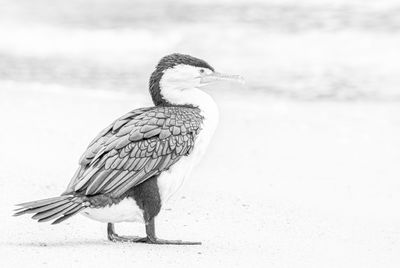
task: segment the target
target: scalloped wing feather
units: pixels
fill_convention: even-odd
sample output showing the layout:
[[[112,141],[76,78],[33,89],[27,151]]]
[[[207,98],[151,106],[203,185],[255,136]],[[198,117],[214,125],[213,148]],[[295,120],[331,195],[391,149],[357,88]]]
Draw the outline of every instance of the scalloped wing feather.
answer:
[[[149,178],[166,170],[179,160],[182,156],[187,155],[192,151],[196,137],[200,130],[203,119],[198,108],[186,107],[152,107],[135,110],[119,118],[106,128],[92,141],[80,160],[80,166],[71,181],[65,193],[77,192],[89,195],[102,193],[117,197],[123,194],[128,190]]]

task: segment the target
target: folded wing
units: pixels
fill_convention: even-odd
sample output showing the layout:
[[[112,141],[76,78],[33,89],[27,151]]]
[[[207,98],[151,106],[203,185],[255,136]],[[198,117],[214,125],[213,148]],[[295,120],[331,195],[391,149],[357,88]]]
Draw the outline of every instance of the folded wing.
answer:
[[[87,195],[108,194],[112,197],[119,197],[131,188],[151,177],[167,170],[183,156],[190,154],[193,149],[194,143],[203,119],[198,108],[182,107],[152,107],[135,110],[118,119],[105,129],[93,140],[80,160],[80,167],[75,174],[64,194],[79,193]]]

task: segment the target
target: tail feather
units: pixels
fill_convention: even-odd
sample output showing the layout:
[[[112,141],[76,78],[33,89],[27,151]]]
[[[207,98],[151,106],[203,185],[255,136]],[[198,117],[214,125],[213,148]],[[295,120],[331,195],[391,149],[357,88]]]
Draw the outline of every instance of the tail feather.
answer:
[[[37,220],[40,222],[45,222],[49,221],[53,219],[56,219],[63,216],[69,212],[69,211],[73,210],[78,207],[80,209],[82,209],[82,205],[78,204],[72,204],[74,205],[70,205],[67,207],[63,208],[57,212],[53,212],[53,213],[47,216],[48,215],[43,216],[39,219]]]
[[[44,199],[18,204],[15,206],[28,207],[37,207],[53,203],[57,201],[59,201],[71,198],[71,196],[58,196],[60,197],[56,197]]]
[[[61,217],[54,221],[52,224],[57,224],[73,216],[84,208],[83,206],[79,206],[77,207],[76,207],[70,211],[65,214]]]
[[[58,196],[60,197],[51,198],[29,202],[23,203],[17,206],[21,206],[13,216],[19,216],[25,214],[35,214],[31,217],[39,222],[44,222],[56,219],[53,224],[59,223],[76,214],[81,210],[85,208],[83,204],[83,200],[80,198],[72,196]]]
[[[55,217],[60,213],[74,205],[74,203],[71,203],[69,202],[65,204],[64,205],[58,206],[42,212],[36,213],[32,218],[37,220],[50,219],[48,220],[52,219],[49,217]]]
[[[71,202],[68,200],[62,200],[51,203],[47,205],[31,208],[26,209],[26,207],[22,207],[17,209],[18,210],[22,210],[15,213],[14,216],[17,216],[22,215],[28,213],[37,213],[46,211],[50,209],[58,207],[62,205]]]

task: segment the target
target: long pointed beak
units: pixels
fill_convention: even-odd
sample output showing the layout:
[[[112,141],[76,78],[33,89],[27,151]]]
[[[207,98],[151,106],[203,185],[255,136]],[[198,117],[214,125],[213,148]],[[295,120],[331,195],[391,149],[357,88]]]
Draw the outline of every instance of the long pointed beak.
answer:
[[[239,75],[234,75],[222,74],[217,72],[213,72],[213,73],[207,75],[201,78],[201,79],[200,83],[205,85],[209,84],[213,82],[222,81],[235,82],[239,83],[244,84],[245,82],[244,78]]]

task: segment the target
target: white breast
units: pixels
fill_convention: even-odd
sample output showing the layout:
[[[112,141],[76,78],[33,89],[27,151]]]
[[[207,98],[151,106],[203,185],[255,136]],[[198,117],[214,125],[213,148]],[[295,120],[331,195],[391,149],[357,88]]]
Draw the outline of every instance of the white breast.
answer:
[[[118,223],[119,222],[144,222],[143,215],[143,210],[139,208],[136,202],[133,198],[127,197],[121,201],[117,204],[112,205],[101,208],[87,208],[80,213],[94,220],[102,222]]]
[[[178,190],[183,183],[184,179],[188,176],[195,165],[200,161],[206,150],[218,123],[219,115],[217,106],[213,99],[207,94],[205,92],[198,89],[193,89],[193,95],[189,99],[196,102],[195,105],[200,108],[202,116],[204,117],[200,132],[195,142],[193,151],[190,155],[183,157],[168,170],[162,173],[158,178],[158,185],[161,198],[163,204]]]

